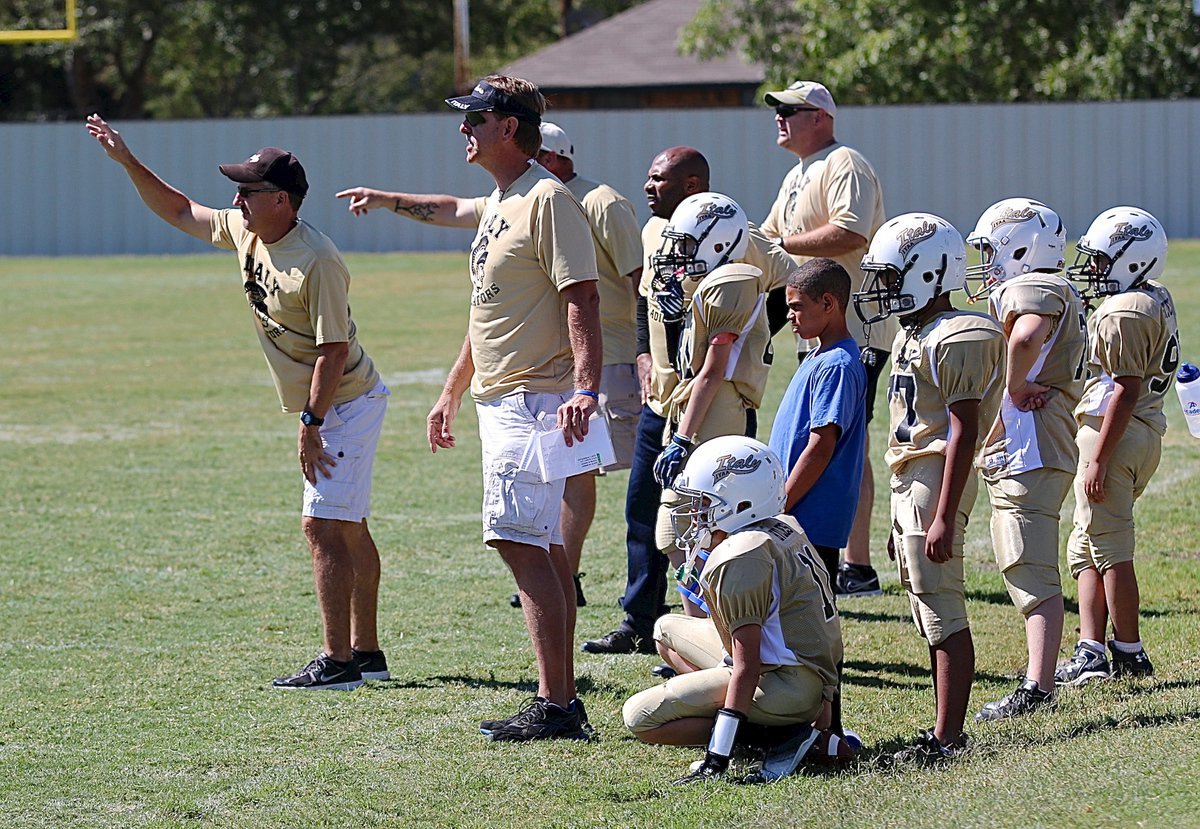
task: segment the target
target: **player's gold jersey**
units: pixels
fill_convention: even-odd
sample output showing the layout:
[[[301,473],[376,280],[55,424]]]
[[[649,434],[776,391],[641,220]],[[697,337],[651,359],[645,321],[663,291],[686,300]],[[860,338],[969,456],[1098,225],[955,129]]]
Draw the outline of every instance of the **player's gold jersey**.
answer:
[[[945,453],[949,428],[949,405],[962,400],[979,400],[979,436],[974,449],[978,450],[997,412],[1004,386],[1005,346],[1003,334],[998,323],[988,315],[962,311],[947,311],[938,314],[919,329],[903,328],[897,333],[892,350],[893,364],[888,393],[890,414],[889,443],[885,458],[893,472],[900,472],[909,461],[922,456]]]
[[[663,245],[662,229],[668,224],[666,219],[651,217],[642,230],[644,261],[642,280],[638,289],[647,300],[650,353],[652,362],[650,408],[661,416],[667,416],[667,404],[680,380],[676,366],[677,356],[677,342],[673,344],[655,295],[662,285],[653,268],[653,259]],[[771,243],[751,224],[748,247],[742,261],[760,270],[761,291],[769,291],[785,285],[788,276],[795,268],[793,261],[784,251]],[[689,303],[701,279],[685,278],[683,284],[684,301]],[[675,338],[681,330],[682,323],[677,323],[673,328]]]
[[[816,671],[827,686],[837,686],[836,666],[842,655],[842,634],[828,574],[804,532],[792,516],[782,515],[755,523],[730,535],[713,550],[700,576],[701,588],[726,652],[732,654],[732,633],[747,623],[762,626],[761,655],[764,665],[804,665]]]
[[[1180,362],[1180,345],[1176,313],[1171,294],[1159,283],[1150,280],[1147,285],[1107,297],[1089,319],[1089,342],[1088,377],[1082,399],[1076,409],[1076,416],[1104,416],[1112,395],[1114,377],[1133,376],[1141,379],[1141,392],[1132,415],[1163,435],[1166,429],[1166,419],[1163,413],[1163,401],[1173,382]]]
[[[680,382],[671,393],[668,408],[671,419],[678,420],[690,397],[696,376],[703,367],[712,338],[725,333],[738,335],[732,346],[725,377],[749,407],[756,408],[761,404],[771,358],[771,343],[760,270],[746,264],[729,264],[720,267],[702,279],[693,294],[680,341],[676,366]]]
[[[1075,441],[1076,424],[1073,412],[1083,392],[1087,340],[1085,308],[1082,301],[1071,284],[1060,275],[1033,273],[1009,280],[991,290],[988,306],[1008,337],[1018,318],[1028,314],[1036,314],[1050,319],[1052,328],[1026,379],[1051,389],[1043,407],[1029,411],[1019,411],[1005,392],[998,416],[989,433],[980,456],[980,466],[986,478],[1004,477],[1045,467],[1075,473],[1079,453]]]

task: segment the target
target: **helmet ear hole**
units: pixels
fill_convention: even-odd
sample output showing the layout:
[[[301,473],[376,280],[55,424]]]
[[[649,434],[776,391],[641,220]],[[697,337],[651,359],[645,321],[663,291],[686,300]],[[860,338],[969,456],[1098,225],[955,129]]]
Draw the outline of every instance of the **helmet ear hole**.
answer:
[[[1022,247],[1017,249],[1013,253],[1013,258],[1017,260],[1023,259],[1028,251],[1028,247]]]
[[[747,500],[738,502],[735,513],[739,513],[743,512],[752,508],[753,506],[752,502]]]
[[[936,278],[936,274],[931,271],[926,271],[922,273],[922,278],[925,283],[930,284],[934,282]]]

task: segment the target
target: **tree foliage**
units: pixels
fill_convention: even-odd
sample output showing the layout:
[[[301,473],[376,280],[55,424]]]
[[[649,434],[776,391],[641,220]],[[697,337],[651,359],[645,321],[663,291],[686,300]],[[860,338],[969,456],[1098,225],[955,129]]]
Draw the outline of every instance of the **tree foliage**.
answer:
[[[91,0],[78,6],[79,39],[71,43],[0,45],[0,119],[14,120],[75,118],[99,110],[114,118],[174,118],[415,111],[439,108],[453,88],[451,0]],[[490,0],[471,4],[472,68],[481,76],[559,36],[561,0]],[[6,0],[0,24],[15,27],[54,26],[44,19],[46,0]],[[630,7],[636,0],[576,0],[572,14],[590,19]]]
[[[773,86],[801,78],[822,79],[846,104],[974,101],[1089,100],[1190,97],[1200,94],[1200,20],[1192,14],[1190,0],[980,0],[848,0],[835,4],[819,0],[705,0],[697,17],[683,32],[684,50],[707,58],[735,51],[766,66],[768,84]]]

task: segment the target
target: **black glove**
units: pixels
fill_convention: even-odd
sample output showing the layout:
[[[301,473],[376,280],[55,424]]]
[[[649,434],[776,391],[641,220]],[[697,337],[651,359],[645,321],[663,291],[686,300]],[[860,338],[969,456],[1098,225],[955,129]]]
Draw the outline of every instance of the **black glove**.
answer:
[[[694,765],[689,774],[675,781],[675,785],[684,785],[717,777],[725,773],[728,768],[738,728],[747,719],[743,713],[729,708],[722,708],[717,712],[711,737],[704,758],[698,765]]]

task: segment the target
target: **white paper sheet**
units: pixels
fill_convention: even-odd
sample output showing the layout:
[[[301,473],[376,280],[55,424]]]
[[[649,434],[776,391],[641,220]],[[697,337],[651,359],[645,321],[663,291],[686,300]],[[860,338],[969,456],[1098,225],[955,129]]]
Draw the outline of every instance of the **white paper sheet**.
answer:
[[[593,416],[589,423],[589,432],[582,441],[574,441],[572,446],[567,446],[561,429],[541,433],[535,436],[537,457],[543,481],[552,481],[586,472],[615,463],[615,455],[606,421],[600,417]]]

